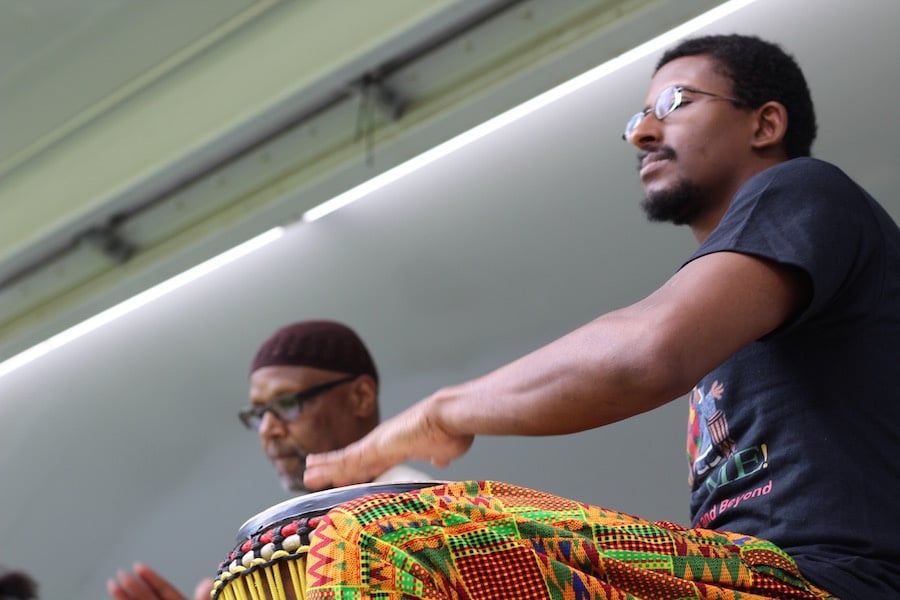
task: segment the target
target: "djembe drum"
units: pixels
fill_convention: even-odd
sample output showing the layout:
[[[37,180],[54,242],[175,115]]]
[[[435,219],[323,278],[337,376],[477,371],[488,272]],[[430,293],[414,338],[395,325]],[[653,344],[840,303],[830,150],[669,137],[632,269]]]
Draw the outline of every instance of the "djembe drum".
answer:
[[[211,596],[213,600],[300,600],[306,597],[306,560],[309,547],[309,536],[318,524],[320,518],[330,510],[344,503],[370,494],[407,492],[444,483],[439,481],[413,481],[393,483],[368,483],[315,492],[279,503],[248,519],[238,530],[236,546],[219,566]]]

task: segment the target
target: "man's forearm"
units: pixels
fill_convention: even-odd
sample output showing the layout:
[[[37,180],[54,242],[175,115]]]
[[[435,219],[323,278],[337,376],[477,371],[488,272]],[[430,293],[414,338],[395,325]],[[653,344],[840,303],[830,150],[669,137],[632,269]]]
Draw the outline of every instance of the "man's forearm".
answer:
[[[630,318],[628,308],[600,318],[565,336],[505,366],[474,380],[439,390],[428,399],[429,409],[441,428],[453,434],[524,435],[551,435],[571,433],[604,425],[650,410],[675,398],[691,387],[671,376],[665,364],[671,361],[665,357],[652,333],[644,331],[640,322]]]

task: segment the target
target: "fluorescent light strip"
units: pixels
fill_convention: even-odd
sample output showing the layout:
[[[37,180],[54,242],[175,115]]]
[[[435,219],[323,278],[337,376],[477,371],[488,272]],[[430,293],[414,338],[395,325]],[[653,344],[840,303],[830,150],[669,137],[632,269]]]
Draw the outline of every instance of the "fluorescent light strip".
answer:
[[[144,305],[256,250],[280,238],[284,232],[283,227],[276,227],[146,290],[55,335],[0,363],[0,377],[5,375],[94,330],[114,320],[131,312]]]
[[[312,222],[373,192],[552,103],[717,21],[753,3],[756,0],[730,0],[685,23],[503,113],[401,164],[396,166],[305,212],[302,216],[302,222]],[[275,240],[283,234],[282,228],[276,228],[180,274],[78,324],[0,363],[0,377],[101,326],[250,252]]]
[[[674,43],[679,40],[753,3],[756,0],[731,0],[612,59],[493,118],[364,182],[305,212],[302,216],[303,222],[311,222],[323,217],[391,183],[540,109],[606,76]]]

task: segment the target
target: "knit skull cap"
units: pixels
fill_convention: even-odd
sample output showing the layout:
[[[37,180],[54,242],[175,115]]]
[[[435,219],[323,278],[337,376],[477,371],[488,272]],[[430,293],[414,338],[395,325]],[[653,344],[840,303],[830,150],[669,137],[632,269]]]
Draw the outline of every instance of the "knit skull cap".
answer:
[[[375,364],[366,346],[353,329],[339,322],[326,320],[309,320],[290,324],[276,330],[259,348],[252,362],[250,373],[267,366],[303,366],[356,375],[368,374],[378,383],[378,376]]]

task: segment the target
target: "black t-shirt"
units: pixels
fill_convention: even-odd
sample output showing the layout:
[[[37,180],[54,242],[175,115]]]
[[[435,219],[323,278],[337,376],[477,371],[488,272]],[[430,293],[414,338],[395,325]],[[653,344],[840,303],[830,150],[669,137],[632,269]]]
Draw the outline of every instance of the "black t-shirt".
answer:
[[[809,278],[812,299],[802,312],[776,331],[744,348],[709,374],[691,392],[688,446],[692,488],[691,513],[695,526],[748,534],[774,541],[795,559],[806,578],[845,599],[900,598],[900,396],[894,376],[900,374],[900,230],[877,202],[835,166],[809,157],[779,164],[753,177],[739,190],[721,222],[690,260],[715,252],[732,250],[796,267]]]

